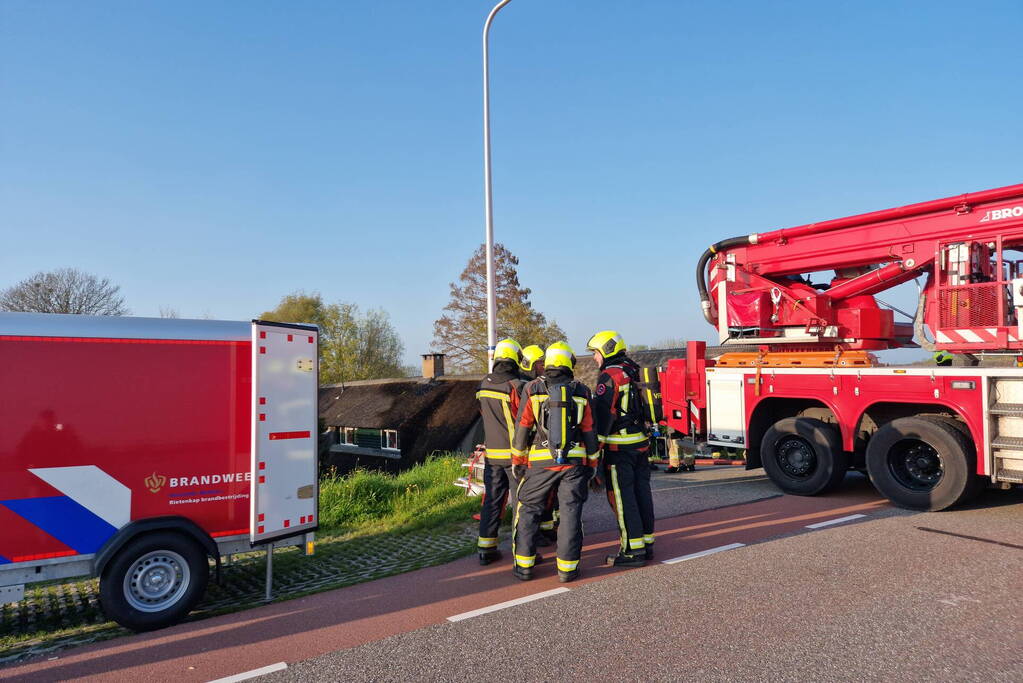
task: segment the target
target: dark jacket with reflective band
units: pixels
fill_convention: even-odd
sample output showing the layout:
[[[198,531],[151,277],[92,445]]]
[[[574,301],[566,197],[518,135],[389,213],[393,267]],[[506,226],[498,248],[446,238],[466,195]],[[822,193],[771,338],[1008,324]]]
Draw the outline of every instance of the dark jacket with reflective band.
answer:
[[[597,440],[594,428],[589,388],[580,383],[576,383],[573,399],[577,406],[576,421],[576,434],[573,440],[577,444],[570,452],[569,458],[573,460],[571,464],[557,465],[548,447],[543,445],[543,437],[536,427],[538,413],[542,408],[542,404],[548,397],[546,379],[542,376],[527,383],[524,389],[512,448],[513,464],[556,470],[560,470],[577,465],[595,466],[599,457]]]
[[[481,381],[476,396],[479,401],[484,430],[484,441],[487,459],[511,460],[511,443],[515,428],[515,420],[518,413],[521,391],[524,383],[517,372],[496,372],[488,375]]]
[[[610,359],[605,359],[597,383],[594,410],[598,437],[605,450],[616,451],[625,448],[633,450],[641,450],[649,447],[649,440],[642,420],[638,418],[639,412],[635,410],[630,411],[629,407],[641,398],[635,394],[638,390],[634,383],[639,379],[639,366],[624,354],[620,354]]]

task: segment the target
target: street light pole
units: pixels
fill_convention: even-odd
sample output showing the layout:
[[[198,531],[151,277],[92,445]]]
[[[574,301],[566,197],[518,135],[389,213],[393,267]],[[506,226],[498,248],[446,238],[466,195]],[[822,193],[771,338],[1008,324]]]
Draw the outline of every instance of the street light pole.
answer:
[[[490,126],[489,79],[489,32],[492,21],[500,10],[512,0],[501,0],[491,11],[487,17],[483,31],[483,117],[484,139],[484,160],[486,243],[487,314],[488,371],[493,369],[493,357],[496,344],[496,305],[493,233],[493,221]]]

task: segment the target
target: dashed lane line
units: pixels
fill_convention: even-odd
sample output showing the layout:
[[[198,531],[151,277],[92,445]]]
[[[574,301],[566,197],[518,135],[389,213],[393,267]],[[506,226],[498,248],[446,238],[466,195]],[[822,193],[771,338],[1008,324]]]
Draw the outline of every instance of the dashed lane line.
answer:
[[[858,519],[867,517],[863,514],[855,514],[807,525],[805,529],[817,529]]]
[[[284,661],[273,664],[256,669],[211,681],[210,683],[236,683],[279,671],[287,670],[287,665]]]
[[[729,544],[678,557],[662,561],[663,564],[673,564],[714,554],[743,547],[745,547],[745,543],[732,543]]]
[[[447,617],[447,621],[456,622],[522,604],[569,591],[565,586],[541,592],[515,599],[478,609]]]

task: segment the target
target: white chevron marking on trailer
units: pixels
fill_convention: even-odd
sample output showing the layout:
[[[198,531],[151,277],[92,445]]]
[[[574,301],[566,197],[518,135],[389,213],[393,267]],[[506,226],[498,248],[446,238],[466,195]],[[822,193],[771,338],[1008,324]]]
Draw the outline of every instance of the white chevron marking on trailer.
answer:
[[[61,492],[116,528],[120,528],[130,521],[131,503],[131,490],[95,465],[47,468],[29,468],[30,472]]]

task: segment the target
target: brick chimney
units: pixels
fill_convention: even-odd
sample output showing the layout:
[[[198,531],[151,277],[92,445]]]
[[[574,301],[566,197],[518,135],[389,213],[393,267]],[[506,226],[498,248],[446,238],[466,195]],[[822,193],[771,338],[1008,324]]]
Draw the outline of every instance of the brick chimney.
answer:
[[[441,353],[431,353],[427,354],[422,354],[422,373],[423,377],[428,379],[443,376],[444,374],[444,360],[445,354]]]

